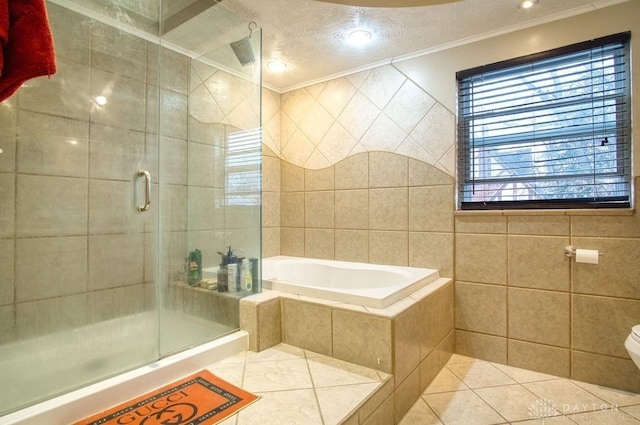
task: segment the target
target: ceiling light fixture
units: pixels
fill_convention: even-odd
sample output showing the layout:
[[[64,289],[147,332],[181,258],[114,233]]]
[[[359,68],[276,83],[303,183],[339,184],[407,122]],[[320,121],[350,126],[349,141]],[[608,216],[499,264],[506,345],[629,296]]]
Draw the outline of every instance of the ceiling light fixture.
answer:
[[[287,68],[287,64],[284,62],[280,60],[271,60],[267,62],[267,67],[270,71],[275,72],[284,72]]]
[[[103,106],[107,104],[107,98],[104,96],[100,95],[95,98],[95,103],[100,106]]]
[[[523,9],[528,9],[534,6],[538,3],[538,0],[525,0],[521,2],[520,7]]]
[[[357,29],[348,33],[347,37],[347,41],[351,44],[357,46],[361,46],[366,44],[372,39],[372,35],[370,31],[363,29]]]

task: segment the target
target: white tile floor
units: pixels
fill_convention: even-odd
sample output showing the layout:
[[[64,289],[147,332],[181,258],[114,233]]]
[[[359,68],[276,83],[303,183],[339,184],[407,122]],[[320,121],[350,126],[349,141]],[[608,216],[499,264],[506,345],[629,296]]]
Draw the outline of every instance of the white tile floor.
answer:
[[[532,425],[640,425],[640,395],[484,361],[458,355],[454,355],[428,387],[399,425],[482,425],[505,424]],[[344,419],[385,381],[390,375],[283,344],[258,353],[245,352],[212,365],[207,369],[232,383],[261,396],[260,400],[222,423],[224,425],[274,424],[317,425],[337,425]]]
[[[249,351],[226,359],[207,368],[211,372],[235,385],[260,396],[260,400],[220,424],[226,425],[280,425],[284,424],[309,425],[337,425],[387,380],[390,375],[335,359],[288,345],[282,344],[259,353]]]
[[[432,382],[399,425],[482,425],[505,424],[532,425],[536,424],[559,425],[640,425],[640,394],[631,393],[484,361],[458,355],[454,355],[448,363]]]

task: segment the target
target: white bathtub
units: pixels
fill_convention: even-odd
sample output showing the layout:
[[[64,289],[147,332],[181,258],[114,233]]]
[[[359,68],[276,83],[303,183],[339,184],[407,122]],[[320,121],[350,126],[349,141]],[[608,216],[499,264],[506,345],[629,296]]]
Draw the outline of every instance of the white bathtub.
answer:
[[[382,265],[293,257],[278,256],[262,259],[262,276],[264,288],[311,297],[381,309],[389,306],[439,278],[439,271],[432,269]]]

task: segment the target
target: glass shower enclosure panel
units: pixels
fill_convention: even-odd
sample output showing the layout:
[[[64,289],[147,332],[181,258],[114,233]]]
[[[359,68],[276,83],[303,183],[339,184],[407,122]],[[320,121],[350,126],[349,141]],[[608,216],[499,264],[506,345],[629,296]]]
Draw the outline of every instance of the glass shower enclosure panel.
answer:
[[[163,240],[162,250],[166,265],[162,279],[163,301],[160,319],[160,352],[166,354],[235,330],[239,328],[239,299],[259,290],[258,278],[261,249],[261,32],[257,25],[242,18],[219,3],[196,1],[177,11],[174,4],[165,17],[162,38],[166,50],[176,46],[189,52],[188,95],[179,127],[186,132],[167,136],[168,132],[176,132],[176,120],[166,116],[166,102],[161,102],[160,131],[165,137],[160,137],[160,195],[164,200],[160,223]],[[236,272],[232,283],[217,282],[224,256],[236,258],[235,265],[223,266],[223,271],[234,268]],[[161,66],[161,79],[170,80],[171,66]]]
[[[213,0],[118,0],[50,0],[46,2],[55,43],[58,71],[54,76],[29,81],[15,95],[0,104],[0,416],[149,363],[167,355],[238,329],[240,298],[254,291],[241,283],[236,291],[219,292],[216,287],[220,253],[231,248],[236,257],[259,259],[261,250],[260,233],[260,30]],[[255,60],[241,63],[230,43],[245,39],[243,62],[253,52]],[[201,252],[195,275],[191,271],[195,251]]]

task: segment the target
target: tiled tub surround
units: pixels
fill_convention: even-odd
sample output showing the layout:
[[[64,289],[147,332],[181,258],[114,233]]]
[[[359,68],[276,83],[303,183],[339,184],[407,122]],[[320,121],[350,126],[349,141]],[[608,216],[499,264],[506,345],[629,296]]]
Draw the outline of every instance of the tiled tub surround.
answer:
[[[453,177],[456,93],[455,78],[456,71],[627,30],[640,31],[640,3],[632,1],[457,47],[453,47],[282,94],[280,145],[265,151],[264,173],[265,187],[263,233],[268,256],[282,254],[435,268],[456,279],[456,351],[475,357],[640,392],[640,374],[622,346],[632,324],[640,323],[640,274],[637,259],[640,255],[640,219],[637,208],[627,216],[599,211],[567,214],[545,211],[506,215],[467,214],[455,216]],[[606,253],[598,265],[575,264],[561,254],[566,244]],[[416,183],[412,171],[416,165],[436,178]],[[419,116],[396,114],[394,108],[414,109]],[[352,115],[355,105],[362,105],[362,117]],[[633,66],[633,80],[638,80],[640,66]],[[637,172],[640,151],[634,148]],[[418,123],[412,128],[404,127],[409,121]],[[403,147],[419,145],[420,149],[407,150]],[[634,108],[634,122],[638,116],[640,108]],[[640,44],[631,46],[636,54]],[[640,56],[633,54],[634,65]]]
[[[450,279],[441,278],[383,310],[321,300],[273,291],[268,291],[245,298],[240,303],[240,314],[241,328],[249,333],[249,346],[252,351],[261,351],[282,342],[340,360],[381,371],[393,375],[394,385],[384,404],[389,421],[380,423],[397,423],[417,399],[419,395],[447,361],[454,349],[453,316],[453,286]]]

